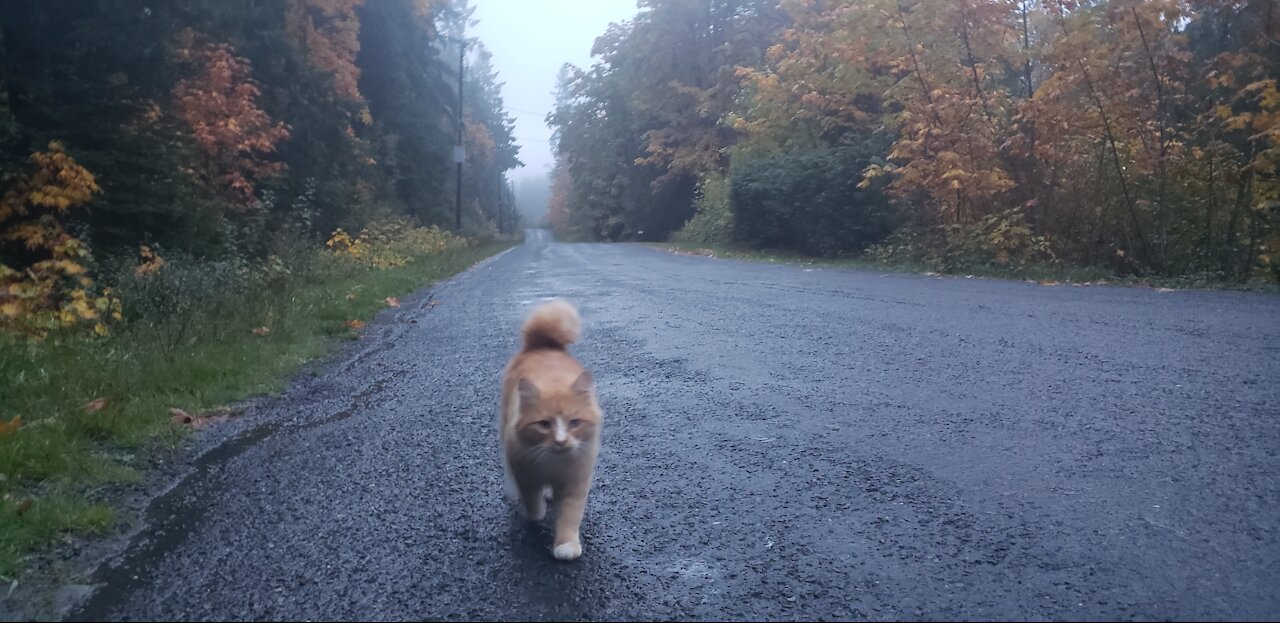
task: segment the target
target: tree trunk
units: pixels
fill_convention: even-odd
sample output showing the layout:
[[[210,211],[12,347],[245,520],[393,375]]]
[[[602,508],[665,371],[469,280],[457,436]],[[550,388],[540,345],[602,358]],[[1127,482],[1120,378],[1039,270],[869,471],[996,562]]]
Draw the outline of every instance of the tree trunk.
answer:
[[[1223,273],[1227,275],[1234,274],[1236,250],[1236,230],[1242,215],[1247,206],[1250,195],[1253,175],[1253,170],[1251,166],[1246,166],[1247,174],[1241,179],[1237,188],[1237,196],[1227,228],[1224,244],[1222,267]],[[1252,153],[1247,161],[1252,163]]]
[[[1166,103],[1161,78],[1140,18],[1135,7],[1130,7],[1140,36],[1152,75],[1157,98],[1156,105],[1158,132],[1157,188],[1156,211],[1161,224],[1160,256],[1159,265],[1167,265],[1168,221],[1166,206],[1167,176],[1166,160],[1167,156]]]

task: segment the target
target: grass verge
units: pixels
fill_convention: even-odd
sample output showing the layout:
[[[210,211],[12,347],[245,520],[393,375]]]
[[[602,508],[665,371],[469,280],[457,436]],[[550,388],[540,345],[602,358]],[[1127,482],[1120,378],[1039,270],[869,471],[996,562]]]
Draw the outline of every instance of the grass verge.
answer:
[[[1138,286],[1158,288],[1188,289],[1241,290],[1280,293],[1280,284],[1260,281],[1238,282],[1217,280],[1210,277],[1194,275],[1174,277],[1140,276],[1119,276],[1103,267],[1084,267],[1061,264],[1032,264],[1021,267],[992,265],[971,267],[968,271],[947,273],[954,276],[970,276],[1011,280],[1033,281],[1044,284],[1071,283],[1099,285]],[[784,251],[762,251],[730,246],[674,242],[643,244],[654,248],[680,254],[705,256],[758,262],[815,266],[824,266],[919,274],[938,274],[936,267],[921,263],[889,263],[857,258],[820,258]]]
[[[320,270],[271,290],[229,294],[216,311],[170,320],[159,325],[132,322],[108,337],[52,337],[40,343],[0,336],[0,425],[20,417],[23,425],[0,433],[0,577],[12,582],[21,571],[23,557],[65,535],[109,531],[115,514],[102,492],[103,487],[140,480],[148,462],[147,453],[180,444],[187,433],[169,420],[172,406],[196,415],[253,395],[280,390],[301,365],[325,354],[337,340],[358,336],[348,321],[365,321],[387,306],[386,297],[397,297],[457,273],[511,245],[492,242],[419,259],[395,268],[371,269],[349,263],[329,262]],[[86,406],[97,399],[106,399],[100,410]]]

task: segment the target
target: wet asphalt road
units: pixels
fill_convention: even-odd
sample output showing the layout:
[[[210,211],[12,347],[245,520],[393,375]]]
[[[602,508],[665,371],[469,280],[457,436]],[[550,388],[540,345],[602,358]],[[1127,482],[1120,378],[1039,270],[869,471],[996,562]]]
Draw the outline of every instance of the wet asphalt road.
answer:
[[[1059,286],[767,265],[676,255],[638,246],[553,244],[539,231],[525,244],[389,311],[322,375],[300,379],[286,398],[256,408],[248,418],[266,423],[202,459],[194,475],[155,504],[153,522],[122,562],[98,574],[106,585],[79,616],[121,619],[881,619],[1278,619],[1280,603],[1280,296]],[[531,305],[554,295],[575,301],[585,321],[584,341],[572,351],[595,373],[606,415],[603,448],[584,526],[585,557],[573,564],[553,561],[549,530],[526,525],[503,499],[494,425],[501,369],[517,345],[517,326]]]

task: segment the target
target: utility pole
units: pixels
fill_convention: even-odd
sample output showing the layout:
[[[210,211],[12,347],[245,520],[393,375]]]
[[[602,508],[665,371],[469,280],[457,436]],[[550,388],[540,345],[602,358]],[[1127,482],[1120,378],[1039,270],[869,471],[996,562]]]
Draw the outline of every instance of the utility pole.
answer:
[[[462,173],[465,156],[463,144],[463,132],[464,128],[463,113],[463,84],[464,58],[466,41],[463,37],[459,42],[458,96],[457,121],[457,142],[454,149],[454,159],[457,164],[456,197],[455,211],[456,221],[456,228],[460,234],[462,227]]]

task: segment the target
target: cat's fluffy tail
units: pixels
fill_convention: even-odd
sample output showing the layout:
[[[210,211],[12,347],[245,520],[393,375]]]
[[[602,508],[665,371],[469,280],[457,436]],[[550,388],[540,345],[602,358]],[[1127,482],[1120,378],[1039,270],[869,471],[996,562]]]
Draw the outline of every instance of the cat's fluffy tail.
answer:
[[[523,326],[523,352],[539,349],[556,349],[563,350],[568,345],[577,341],[581,335],[581,321],[577,310],[569,303],[561,299],[555,299],[541,305],[532,312]]]

